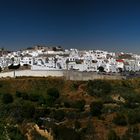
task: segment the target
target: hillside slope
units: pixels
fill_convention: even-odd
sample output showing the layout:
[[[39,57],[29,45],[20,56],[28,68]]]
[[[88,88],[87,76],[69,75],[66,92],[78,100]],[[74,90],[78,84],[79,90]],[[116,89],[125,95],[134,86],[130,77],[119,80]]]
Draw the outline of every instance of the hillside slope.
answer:
[[[0,139],[4,140],[8,138],[18,140],[26,139],[35,140],[55,139],[60,140],[102,140],[115,140],[119,139],[124,140],[133,140],[140,139],[140,79],[122,80],[106,80],[82,81],[67,81],[62,78],[55,78],[51,77],[45,78],[20,77],[15,79],[0,79],[0,124]],[[44,134],[49,134],[48,139]]]

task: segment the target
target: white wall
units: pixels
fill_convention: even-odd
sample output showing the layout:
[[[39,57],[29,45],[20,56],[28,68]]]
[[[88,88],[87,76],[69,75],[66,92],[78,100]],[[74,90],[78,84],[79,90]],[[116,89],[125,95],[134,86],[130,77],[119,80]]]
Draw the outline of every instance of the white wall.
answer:
[[[48,71],[38,71],[40,70],[35,71],[29,70],[24,70],[20,71],[15,71],[15,76],[19,77],[22,76],[26,76],[41,77],[55,76],[59,77],[63,76],[63,71],[55,71],[57,70],[53,71],[54,70]],[[0,73],[0,78],[5,77],[14,77],[14,71],[10,72],[8,72]]]

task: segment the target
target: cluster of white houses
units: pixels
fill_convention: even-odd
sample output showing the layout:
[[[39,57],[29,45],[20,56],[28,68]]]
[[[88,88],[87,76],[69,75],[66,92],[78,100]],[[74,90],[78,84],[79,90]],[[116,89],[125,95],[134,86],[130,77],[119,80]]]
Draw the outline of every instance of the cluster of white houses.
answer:
[[[0,65],[1,68],[4,69],[10,65],[13,64],[15,65],[20,64],[20,66],[29,65],[30,65],[32,71],[33,70],[68,70],[87,71],[92,71],[96,72],[100,71],[111,72],[116,73],[122,71],[139,71],[140,69],[140,55],[124,53],[117,53],[98,50],[80,50],[74,49],[66,50],[68,49],[63,49],[60,47],[50,47],[40,46],[36,46],[32,48],[26,48],[28,49],[18,51],[5,53],[3,50],[1,50]]]

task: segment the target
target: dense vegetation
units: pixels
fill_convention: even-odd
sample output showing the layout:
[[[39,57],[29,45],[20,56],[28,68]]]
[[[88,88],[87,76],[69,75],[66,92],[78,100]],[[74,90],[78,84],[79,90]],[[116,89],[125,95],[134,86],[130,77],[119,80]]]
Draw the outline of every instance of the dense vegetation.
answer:
[[[25,140],[29,138],[29,137],[33,140],[41,140],[50,139],[43,135],[36,129],[35,124],[39,126],[40,130],[47,130],[55,140],[123,140],[140,140],[140,79],[118,80],[104,80],[82,81],[66,81],[62,78],[34,78],[30,77],[28,78],[20,77],[22,78],[8,79],[1,79],[0,82],[0,139],[5,140],[11,139],[12,140]]]

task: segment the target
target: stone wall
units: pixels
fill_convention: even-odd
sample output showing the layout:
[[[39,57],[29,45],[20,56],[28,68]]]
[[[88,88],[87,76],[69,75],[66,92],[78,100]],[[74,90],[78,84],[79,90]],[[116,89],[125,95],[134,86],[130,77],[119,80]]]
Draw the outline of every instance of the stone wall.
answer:
[[[64,71],[64,76],[66,79],[67,80],[72,80],[76,81],[74,80],[78,81],[76,80],[83,81],[91,80],[98,79],[115,79],[113,80],[118,79],[125,79],[125,77],[118,74],[108,75],[103,74],[99,74],[95,72],[85,72],[71,71]]]
[[[78,81],[76,80],[83,81],[98,79],[126,79],[125,77],[118,74],[110,75],[96,74],[98,73],[92,72],[87,72],[71,71],[64,71],[52,70],[48,71],[50,70],[45,71],[41,70],[15,70],[17,71],[5,72],[0,73],[0,78],[11,77],[20,77],[25,76],[29,77],[27,76],[36,77],[46,77],[50,76],[57,77],[62,77],[64,76],[66,80],[71,80]]]
[[[54,70],[50,71],[44,71],[36,70],[38,71],[26,70],[15,70],[17,71],[5,72],[0,73],[0,78],[5,77],[17,77],[24,76],[39,77],[46,77],[51,76],[62,77],[63,75],[63,71],[52,71]]]

